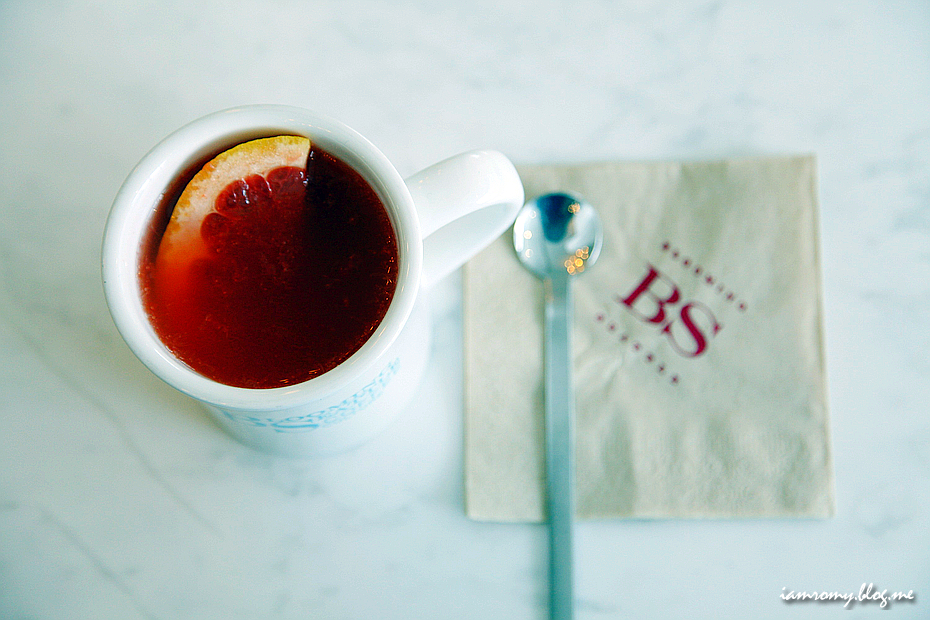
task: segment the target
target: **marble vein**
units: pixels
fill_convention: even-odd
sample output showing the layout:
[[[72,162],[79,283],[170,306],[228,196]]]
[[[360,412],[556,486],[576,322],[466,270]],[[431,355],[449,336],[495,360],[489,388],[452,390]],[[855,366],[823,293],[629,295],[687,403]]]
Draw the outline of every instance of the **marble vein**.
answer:
[[[111,569],[106,563],[79,534],[51,511],[39,508],[45,519],[56,527],[67,540],[73,548],[81,554],[94,568],[102,577],[112,584],[127,597],[142,617],[148,620],[157,620],[157,616],[149,612],[126,582],[121,578],[119,574]]]

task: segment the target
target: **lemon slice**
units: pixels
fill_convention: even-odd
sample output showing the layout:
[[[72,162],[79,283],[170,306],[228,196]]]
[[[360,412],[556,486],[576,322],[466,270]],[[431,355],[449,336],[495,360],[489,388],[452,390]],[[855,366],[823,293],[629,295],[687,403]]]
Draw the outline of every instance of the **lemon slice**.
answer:
[[[186,265],[207,254],[207,246],[201,234],[201,228],[206,217],[216,210],[218,197],[228,187],[253,175],[267,176],[269,172],[282,167],[294,167],[305,170],[310,147],[310,140],[304,137],[286,135],[259,139],[242,143],[218,155],[204,166],[185,187],[175,206],[159,246],[156,261],[157,269],[176,268]]]

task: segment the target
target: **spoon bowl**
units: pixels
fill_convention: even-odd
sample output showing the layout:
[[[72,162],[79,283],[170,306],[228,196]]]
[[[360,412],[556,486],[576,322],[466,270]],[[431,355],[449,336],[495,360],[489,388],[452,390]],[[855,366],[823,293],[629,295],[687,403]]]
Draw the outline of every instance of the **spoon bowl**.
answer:
[[[546,279],[564,272],[568,275],[580,274],[597,260],[603,241],[602,226],[597,212],[591,204],[576,195],[565,193],[545,194],[527,202],[516,218],[514,229],[514,247],[522,264],[539,278]]]

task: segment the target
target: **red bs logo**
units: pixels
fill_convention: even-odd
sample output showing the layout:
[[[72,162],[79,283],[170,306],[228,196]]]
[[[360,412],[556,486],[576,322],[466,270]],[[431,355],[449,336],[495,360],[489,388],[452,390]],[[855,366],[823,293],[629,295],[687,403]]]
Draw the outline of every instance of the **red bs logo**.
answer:
[[[617,302],[626,306],[632,314],[642,321],[658,326],[676,352],[687,358],[695,358],[706,352],[710,339],[717,335],[723,327],[716,319],[711,310],[702,302],[682,300],[681,294],[675,282],[652,265],[647,263],[648,270],[645,276],[636,287],[624,298],[616,297]]]

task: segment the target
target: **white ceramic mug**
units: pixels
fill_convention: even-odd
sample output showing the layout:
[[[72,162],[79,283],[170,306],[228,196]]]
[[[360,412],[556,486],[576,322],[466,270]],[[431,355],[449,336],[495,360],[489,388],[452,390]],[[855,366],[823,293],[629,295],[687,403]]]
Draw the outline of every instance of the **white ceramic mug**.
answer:
[[[223,428],[247,445],[280,455],[309,456],[340,452],[365,442],[384,428],[407,403],[417,387],[429,352],[430,318],[424,294],[429,285],[456,268],[510,227],[524,198],[523,186],[511,162],[497,151],[475,151],[452,157],[404,180],[375,145],[341,123],[300,108],[260,104],[231,109],[206,116],[176,131],[151,150],[129,175],[116,197],[107,222],[102,251],[103,282],[109,309],[123,338],[143,363],[165,382],[203,403]],[[383,201],[397,236],[399,255],[398,282],[392,303],[376,331],[358,351],[336,368],[300,384],[272,389],[249,389],[224,385],[200,375],[171,354],[151,327],[140,296],[140,263],[143,240],[166,190],[198,161],[246,140],[280,134],[303,135],[362,174]]]

